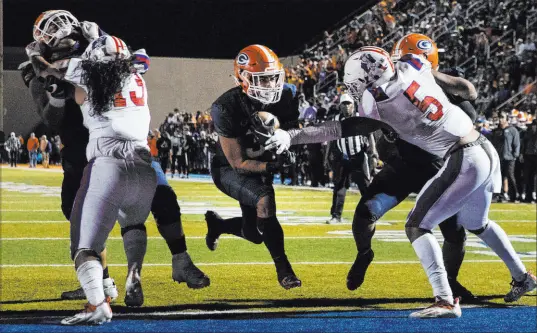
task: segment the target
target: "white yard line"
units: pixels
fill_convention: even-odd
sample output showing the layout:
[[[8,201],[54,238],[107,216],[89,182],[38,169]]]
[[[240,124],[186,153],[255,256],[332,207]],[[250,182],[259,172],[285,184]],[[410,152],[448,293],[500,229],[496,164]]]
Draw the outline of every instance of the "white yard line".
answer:
[[[1,264],[0,268],[46,268],[67,267],[72,268],[74,264],[18,264],[14,265],[8,264]],[[212,263],[196,263],[197,266],[235,266],[258,265],[275,265],[272,261],[268,262],[230,262],[226,263],[222,262]],[[354,263],[350,261],[335,261],[331,262],[293,262],[293,265],[350,265]],[[420,264],[420,262],[416,260],[412,261],[404,260],[399,261],[375,261],[371,264],[376,265],[408,264]],[[464,263],[503,263],[503,260],[465,260]],[[171,263],[144,263],[144,267],[166,267],[171,266]],[[111,267],[126,267],[128,264],[107,264]],[[523,260],[525,262],[535,262],[534,259]]]
[[[1,220],[0,224],[52,224],[56,223],[58,224],[69,223],[69,221],[63,220],[8,220]],[[326,222],[281,222],[280,225],[287,225],[291,226],[296,225],[326,225]],[[494,220],[495,222],[502,223],[536,223],[536,220]],[[379,223],[383,222],[392,223],[399,223],[406,222],[406,220],[378,220]],[[343,222],[336,225],[337,226],[351,225],[351,222]],[[300,218],[307,220],[309,216],[304,216]],[[310,218],[319,218],[313,216]],[[183,215],[189,215],[188,213]]]

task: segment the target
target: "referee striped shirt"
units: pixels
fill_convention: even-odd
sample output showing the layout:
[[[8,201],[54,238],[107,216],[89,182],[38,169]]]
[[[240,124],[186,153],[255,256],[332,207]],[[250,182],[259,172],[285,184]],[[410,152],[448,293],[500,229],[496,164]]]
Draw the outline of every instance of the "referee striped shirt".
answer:
[[[342,153],[347,156],[350,157],[360,152],[365,149],[369,146],[369,139],[365,136],[358,135],[353,137],[342,138],[337,140],[337,146]],[[340,114],[336,114],[335,120],[338,121],[342,120],[346,118]]]

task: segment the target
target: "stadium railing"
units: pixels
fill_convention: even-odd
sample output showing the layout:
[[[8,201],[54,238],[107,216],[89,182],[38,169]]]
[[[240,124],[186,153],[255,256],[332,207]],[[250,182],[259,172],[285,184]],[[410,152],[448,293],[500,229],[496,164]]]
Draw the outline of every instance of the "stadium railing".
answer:
[[[528,98],[528,94],[524,91],[530,86],[533,86],[536,82],[537,81],[533,81],[525,86],[525,89],[523,89],[501,104],[497,107],[495,108],[499,111],[510,111],[508,108],[512,107],[515,108],[523,102]]]

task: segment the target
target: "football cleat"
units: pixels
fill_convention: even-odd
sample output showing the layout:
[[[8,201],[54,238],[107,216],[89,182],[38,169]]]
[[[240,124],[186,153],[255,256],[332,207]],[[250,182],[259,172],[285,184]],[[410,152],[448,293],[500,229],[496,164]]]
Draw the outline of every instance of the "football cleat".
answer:
[[[504,296],[504,301],[508,303],[517,301],[525,294],[532,291],[537,288],[537,283],[536,276],[531,273],[532,272],[527,272],[524,280],[519,282],[518,282],[513,279],[511,283],[512,289]]]
[[[358,253],[357,257],[349,272],[347,276],[347,288],[352,291],[360,287],[364,281],[366,272],[368,267],[373,260],[374,256],[374,252],[371,248],[370,250],[363,254]]]
[[[207,224],[206,245],[211,251],[215,250],[218,244],[218,239],[220,235],[220,224],[223,220],[216,212],[212,211],[207,211],[205,214],[205,219]]]
[[[461,299],[466,303],[474,304],[480,302],[478,298],[474,295],[467,289],[463,286],[456,280],[448,278],[448,281],[454,297]]]
[[[179,283],[186,282],[187,286],[192,289],[199,289],[210,286],[210,281],[209,277],[204,274],[200,269],[195,266],[187,252],[177,254],[173,255],[172,260],[172,276],[173,280]]]
[[[71,291],[70,291],[63,292],[61,295],[61,299],[64,300],[82,300],[86,299],[86,297],[84,291],[82,287],[79,288]]]
[[[342,222],[341,219],[342,218],[332,217],[331,219],[327,220],[326,224],[337,224]]]
[[[142,288],[141,283],[141,278],[138,270],[135,265],[129,272],[125,285],[126,293],[124,301],[127,306],[132,307],[139,307],[143,305],[144,301],[144,297]]]
[[[277,273],[277,278],[279,283],[283,288],[287,290],[289,289],[301,287],[301,280],[297,277],[292,268],[291,265],[286,256],[284,256],[275,260],[275,264]]]
[[[457,318],[461,317],[461,309],[459,303],[459,299],[457,298],[454,299],[454,303],[452,304],[447,301],[437,297],[436,302],[432,305],[422,310],[414,312],[409,315],[410,318],[426,319],[437,318]]]
[[[103,279],[103,287],[105,296],[109,296],[111,300],[111,303],[115,301],[117,299],[118,295],[118,291],[114,281],[112,278],[105,278],[107,279]]]
[[[110,322],[112,317],[112,311],[110,305],[110,297],[106,297],[103,302],[95,306],[87,303],[83,311],[71,317],[64,318],[61,322],[62,325],[78,325],[82,324],[99,325],[106,322]]]

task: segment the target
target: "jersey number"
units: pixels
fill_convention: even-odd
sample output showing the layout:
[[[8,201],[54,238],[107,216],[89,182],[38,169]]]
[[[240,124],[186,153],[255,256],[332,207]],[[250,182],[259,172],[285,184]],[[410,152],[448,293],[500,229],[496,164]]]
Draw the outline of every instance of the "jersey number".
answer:
[[[137,106],[143,106],[145,105],[144,96],[144,88],[143,90],[144,85],[143,81],[139,76],[138,74],[135,74],[135,79],[137,86],[142,87],[142,95],[141,97],[137,97],[135,91],[130,91],[129,93],[131,101]],[[114,107],[126,107],[126,100],[123,96],[121,92],[115,94],[114,101]]]
[[[416,91],[421,87],[416,81],[413,81],[409,87],[405,90],[404,94],[420,111],[424,113],[428,110],[430,105],[432,104],[437,107],[435,112],[430,112],[427,116],[428,119],[432,121],[436,121],[443,117],[443,106],[438,100],[431,96],[426,96],[422,101],[418,100],[415,96]]]

